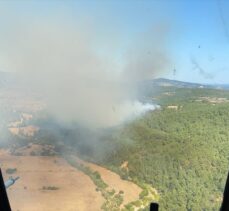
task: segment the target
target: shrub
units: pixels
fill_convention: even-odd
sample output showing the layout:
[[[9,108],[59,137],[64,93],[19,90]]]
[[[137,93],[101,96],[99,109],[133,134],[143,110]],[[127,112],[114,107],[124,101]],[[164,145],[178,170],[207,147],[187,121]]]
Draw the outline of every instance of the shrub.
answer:
[[[18,170],[15,168],[10,168],[6,169],[6,171],[7,174],[12,174],[16,172]]]
[[[43,186],[42,189],[45,190],[58,190],[59,188],[55,186]]]

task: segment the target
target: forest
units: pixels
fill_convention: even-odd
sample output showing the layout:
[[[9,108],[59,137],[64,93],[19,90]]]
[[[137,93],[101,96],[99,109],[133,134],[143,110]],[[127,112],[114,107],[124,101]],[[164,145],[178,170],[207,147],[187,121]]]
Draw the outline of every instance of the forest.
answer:
[[[159,202],[160,206],[160,210],[181,211],[218,210],[222,200],[222,195],[229,166],[229,105],[226,99],[229,95],[228,91],[208,89],[173,88],[173,96],[164,95],[165,92],[171,92],[171,88],[163,88],[152,94],[150,92],[145,96],[148,100],[153,97],[161,107],[161,109],[147,113],[142,117],[133,122],[131,122],[124,127],[120,127],[107,134],[102,140],[104,147],[109,146],[110,151],[102,156],[97,151],[95,146],[89,156],[82,154],[84,158],[98,163],[107,167],[120,174],[122,178],[132,180],[139,184],[144,183],[149,184],[159,192],[160,197]],[[128,171],[120,168],[124,161],[128,161]],[[176,105],[176,109],[169,108],[169,105]],[[216,101],[220,98],[224,98],[224,102]],[[212,99],[217,102],[211,102]]]

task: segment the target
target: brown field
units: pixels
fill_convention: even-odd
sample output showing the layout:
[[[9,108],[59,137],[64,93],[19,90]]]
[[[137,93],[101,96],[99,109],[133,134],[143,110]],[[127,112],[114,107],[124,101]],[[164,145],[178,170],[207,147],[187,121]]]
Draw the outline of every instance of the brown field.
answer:
[[[22,147],[15,152],[20,152],[20,156],[15,156],[8,151],[0,150],[0,161],[4,179],[7,180],[10,175],[6,173],[6,169],[11,168],[15,168],[18,170],[11,176],[19,176],[20,178],[16,183],[7,190],[12,209],[14,211],[74,211],[99,210],[103,203],[104,199],[99,192],[96,192],[96,187],[90,178],[82,172],[71,166],[62,157],[56,156],[30,156],[31,149],[37,153],[42,149],[42,146],[29,144],[28,147]],[[123,180],[115,173],[103,167],[80,160],[75,156],[76,160],[88,166],[93,170],[99,172],[104,182],[108,184],[109,189],[113,189],[117,192],[124,191],[123,198],[123,205],[138,199],[141,189],[136,184]],[[57,190],[47,190],[48,187],[53,187]]]
[[[117,192],[122,191],[120,190],[124,191],[123,197],[124,201],[123,200],[123,205],[127,204],[138,199],[140,194],[142,190],[140,187],[135,184],[131,182],[126,180],[122,180],[119,175],[105,168],[95,164],[86,162],[78,159],[78,161],[89,167],[93,170],[99,172],[104,182],[108,184],[110,189],[114,189]]]
[[[95,191],[95,186],[88,176],[84,175],[83,173],[72,167],[63,159],[59,157],[37,156],[13,156],[6,152],[0,151],[0,161],[5,180],[9,177],[4,171],[8,168],[17,168],[17,172],[12,175],[19,176],[21,178],[11,187],[7,190],[12,209],[14,211],[77,211],[99,210],[104,200],[100,194]],[[59,188],[57,190],[43,190],[44,185],[46,187],[50,186]]]

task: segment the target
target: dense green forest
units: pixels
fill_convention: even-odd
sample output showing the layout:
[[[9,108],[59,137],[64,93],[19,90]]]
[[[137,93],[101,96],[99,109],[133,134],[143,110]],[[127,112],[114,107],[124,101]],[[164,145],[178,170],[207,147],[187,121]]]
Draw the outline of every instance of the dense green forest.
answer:
[[[157,189],[160,195],[160,210],[180,211],[189,210],[197,211],[202,210],[218,210],[222,199],[222,195],[229,166],[229,104],[226,100],[222,102],[214,103],[210,102],[211,98],[228,98],[229,92],[220,90],[206,89],[198,89],[172,88],[173,96],[164,95],[165,92],[171,92],[171,88],[166,87],[148,94],[146,98],[153,97],[161,105],[161,109],[147,113],[139,119],[115,130],[110,134],[103,138],[103,146],[110,148],[109,153],[105,153],[101,159],[101,154],[96,153],[96,148],[91,151],[95,151],[89,155],[94,155],[93,160],[117,172],[124,178],[131,179],[140,183],[146,183]],[[120,166],[124,161],[128,161],[128,171],[120,170]],[[168,108],[168,105],[179,106],[175,109]]]
[[[229,101],[229,91],[213,89],[189,88],[184,88],[159,86],[157,87],[145,87],[142,100],[146,102],[153,102],[158,104],[162,107],[157,110],[148,112],[143,116],[122,126],[103,130],[89,131],[76,125],[65,128],[59,125],[50,124],[50,120],[45,124],[43,120],[39,126],[45,128],[38,136],[37,140],[42,143],[56,143],[56,150],[60,152],[65,152],[66,146],[70,146],[71,150],[75,151],[82,158],[100,164],[116,172],[124,179],[131,180],[140,185],[144,184],[148,184],[157,190],[159,194],[160,211],[204,211],[219,210],[227,174],[229,167]],[[124,169],[120,168],[124,161],[128,161],[128,169]]]

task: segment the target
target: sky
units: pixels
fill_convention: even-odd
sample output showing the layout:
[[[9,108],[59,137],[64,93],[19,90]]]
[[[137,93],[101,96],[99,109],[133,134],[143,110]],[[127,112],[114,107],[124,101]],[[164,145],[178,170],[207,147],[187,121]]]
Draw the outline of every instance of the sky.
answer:
[[[169,60],[168,64],[165,71],[158,71],[157,77],[166,77],[172,79],[186,81],[205,83],[229,83],[229,1],[225,0],[161,0],[163,1],[155,0],[99,0],[75,1],[71,0],[63,1],[60,0],[26,1],[8,1],[0,0],[0,27],[4,35],[4,30],[17,26],[20,27],[20,21],[30,22],[30,20],[49,19],[56,19],[57,17],[60,22],[64,16],[72,23],[78,24],[79,23],[96,27],[98,38],[98,45],[94,45],[95,51],[106,58],[112,57],[118,65],[122,66],[125,62],[127,52],[129,48],[135,49],[135,45],[140,45],[144,43],[144,50],[140,52],[148,54],[152,51],[147,48],[147,42],[154,38],[154,34],[146,32],[159,26],[166,29],[163,33],[163,47]],[[5,66],[0,66],[0,70],[6,70]],[[0,36],[3,44],[5,37]],[[146,42],[139,41],[139,39],[146,40]],[[108,53],[112,50],[112,54]]]

